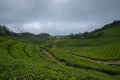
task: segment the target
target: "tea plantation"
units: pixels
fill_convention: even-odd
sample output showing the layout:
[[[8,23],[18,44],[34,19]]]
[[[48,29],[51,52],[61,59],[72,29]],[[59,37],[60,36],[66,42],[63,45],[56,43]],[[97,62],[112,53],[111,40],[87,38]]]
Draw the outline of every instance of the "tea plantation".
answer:
[[[47,43],[42,44],[36,44],[35,45],[35,40],[33,43],[28,41],[23,41],[25,37],[21,38],[13,36],[1,36],[0,39],[0,80],[120,80],[120,29],[120,24],[113,27],[111,27],[106,29],[100,30],[100,32],[104,32],[104,36],[97,38],[92,38],[72,39],[68,37],[62,38],[53,38],[49,40],[49,38],[43,38],[45,39],[43,40],[47,39]],[[94,33],[96,35],[99,31]],[[36,41],[39,41],[36,37]],[[40,42],[36,42],[37,43],[39,43]],[[51,44],[52,46],[49,45]]]

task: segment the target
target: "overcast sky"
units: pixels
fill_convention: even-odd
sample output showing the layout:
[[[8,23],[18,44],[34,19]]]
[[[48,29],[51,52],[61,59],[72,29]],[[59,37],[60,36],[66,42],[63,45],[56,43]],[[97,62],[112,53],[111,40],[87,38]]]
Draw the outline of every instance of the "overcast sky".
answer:
[[[0,23],[1,25],[5,24],[6,25],[12,30],[16,32],[27,31],[27,32],[38,33],[49,33],[54,35],[67,34],[81,32],[90,31],[103,26],[104,24],[112,22],[114,20],[120,19],[120,0],[0,0]]]

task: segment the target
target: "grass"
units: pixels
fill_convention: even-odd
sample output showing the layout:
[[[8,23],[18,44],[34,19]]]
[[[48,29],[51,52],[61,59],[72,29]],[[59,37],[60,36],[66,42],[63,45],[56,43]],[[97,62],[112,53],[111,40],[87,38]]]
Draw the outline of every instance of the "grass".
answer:
[[[120,50],[120,43],[115,43],[113,44],[106,45],[95,47],[68,47],[60,48],[63,50],[69,52],[71,52],[80,56],[86,57],[94,59],[103,60],[120,60],[120,52],[119,54]]]
[[[109,80],[113,78],[116,79],[120,78],[116,75],[115,78],[112,76],[108,75],[108,74],[91,70],[84,69],[65,66],[60,66],[55,63],[53,63],[51,59],[41,51],[39,46],[37,45],[28,44],[21,42],[17,42],[13,40],[8,40],[4,42],[1,42],[0,44],[2,44],[0,48],[0,79],[15,79],[13,80],[20,79],[26,79],[24,80],[34,79],[43,80],[41,79],[54,80],[58,79],[61,80],[70,80],[88,79],[97,80],[95,79],[102,80]],[[11,44],[13,44],[14,42],[15,44],[10,46],[10,50],[13,56],[10,56],[8,53],[7,47]],[[23,48],[25,48],[25,50],[30,57],[28,57],[25,53]],[[95,74],[90,74],[93,72]],[[104,78],[105,77],[107,78]]]
[[[44,39],[44,41],[36,37],[29,36],[25,38],[24,37],[10,37],[10,36],[6,38],[4,37],[0,37],[0,79],[3,80],[119,80],[120,78],[120,66],[116,65],[107,65],[98,63],[85,59],[83,59],[84,57],[90,59],[104,61],[119,61],[120,57],[120,41],[119,43],[120,37],[119,33],[120,31],[120,25],[115,26],[117,27],[113,27],[102,31],[105,33],[103,37],[92,39],[73,39],[67,38],[57,39],[53,39],[53,38],[49,40]],[[64,63],[66,65],[58,65],[50,56],[45,53],[47,52],[52,55],[51,56],[62,64]],[[41,47],[46,46],[50,43],[54,46],[51,48],[43,48],[47,51],[43,51]]]

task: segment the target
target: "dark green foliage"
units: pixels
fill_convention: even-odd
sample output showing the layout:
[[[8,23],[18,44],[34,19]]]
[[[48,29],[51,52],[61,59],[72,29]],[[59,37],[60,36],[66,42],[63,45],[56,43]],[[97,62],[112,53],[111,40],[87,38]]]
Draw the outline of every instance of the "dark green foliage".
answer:
[[[10,29],[4,25],[2,25],[4,26],[0,25],[0,36],[9,35],[15,34],[13,32],[11,31],[10,30]]]
[[[19,33],[18,36],[36,36],[32,33],[26,32],[21,32],[23,33]]]
[[[83,35],[79,33],[80,34],[70,34],[69,37],[72,38],[76,38],[80,39],[83,38]]]
[[[82,33],[76,34],[72,34],[68,36],[73,39],[75,38],[78,39],[88,38],[86,39],[92,39],[102,37],[104,34],[104,32],[92,33],[94,32],[86,32],[84,33],[80,34]]]
[[[41,33],[36,36],[43,38],[50,37],[51,35],[47,33]]]

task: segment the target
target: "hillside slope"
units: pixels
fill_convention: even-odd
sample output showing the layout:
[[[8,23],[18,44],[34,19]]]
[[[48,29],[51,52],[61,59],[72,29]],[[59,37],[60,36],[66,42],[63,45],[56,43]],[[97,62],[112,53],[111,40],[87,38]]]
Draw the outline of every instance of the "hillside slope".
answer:
[[[40,41],[45,40],[44,43],[40,44],[36,44],[35,40],[39,41],[39,37],[32,36],[28,36],[29,41],[27,43],[27,39],[23,37],[25,36],[20,37],[10,36],[6,36],[0,37],[0,79],[3,80],[119,80],[120,78],[120,28],[120,24],[110,27],[94,32],[94,34],[96,34],[100,32],[104,32],[104,35],[100,37],[96,38],[85,38],[79,39],[66,37],[62,38],[44,38],[40,40]],[[35,39],[33,40],[29,40],[33,38],[35,37]]]

